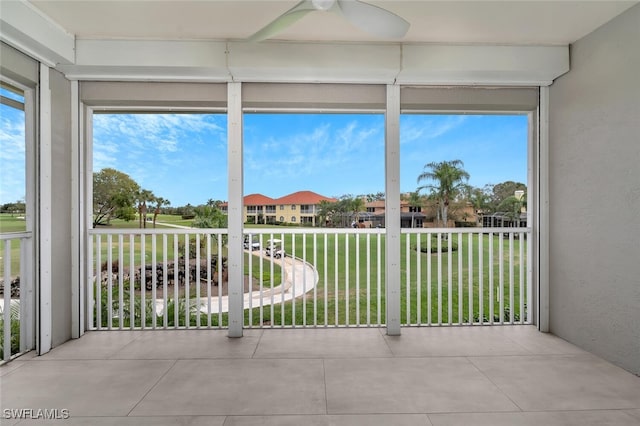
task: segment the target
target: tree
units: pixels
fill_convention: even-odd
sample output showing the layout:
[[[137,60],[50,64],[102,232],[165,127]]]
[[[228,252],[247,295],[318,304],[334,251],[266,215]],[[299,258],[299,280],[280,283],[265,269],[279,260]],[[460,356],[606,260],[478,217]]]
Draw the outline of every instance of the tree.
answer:
[[[93,198],[94,226],[109,224],[112,217],[121,217],[126,220],[133,219],[131,215],[138,191],[140,186],[126,174],[112,168],[105,168],[93,175]]]
[[[434,183],[425,185],[419,187],[416,192],[418,192],[423,189],[429,189],[438,201],[440,209],[442,213],[442,219],[446,228],[448,217],[447,215],[450,203],[465,186],[470,174],[463,169],[464,163],[459,159],[455,160],[429,163],[424,166],[424,172],[417,177],[417,183],[419,184],[424,181],[434,181]]]
[[[156,205],[155,210],[154,208],[153,223],[153,228],[156,228],[156,221],[157,217],[160,212],[161,208],[164,206],[168,206],[171,204],[170,201],[165,199],[161,197],[156,197],[154,201]]]
[[[206,205],[202,205],[195,208],[195,217],[191,227],[198,228],[227,228],[227,216],[221,210],[216,207]]]
[[[508,198],[514,195],[516,191],[526,191],[526,185],[522,183],[518,182],[510,181],[507,181],[491,186],[490,196],[490,200],[489,205],[493,212],[500,211],[499,207],[502,202]]]
[[[504,212],[506,217],[510,219],[513,227],[518,227],[520,222],[520,218],[521,214],[527,205],[526,193],[518,195],[512,195],[503,200],[498,207],[498,210]]]
[[[140,228],[146,228],[147,216],[148,206],[147,208],[147,203],[153,202],[156,198],[154,194],[149,190],[143,189],[137,192],[137,197],[138,209],[140,225]]]
[[[419,191],[415,191],[410,193],[407,199],[407,200],[411,208],[412,215],[412,219],[411,228],[415,228],[415,214],[418,208],[421,208],[423,203],[422,197],[419,195]]]
[[[351,198],[350,205],[351,203],[350,208],[353,212],[354,216],[353,216],[355,221],[358,222],[359,220],[360,212],[364,211],[365,207],[365,202],[363,198],[359,197]]]
[[[333,220],[333,216],[335,212],[335,203],[327,200],[321,200],[319,204],[318,212],[317,217],[318,215],[318,222],[326,226],[327,219]]]

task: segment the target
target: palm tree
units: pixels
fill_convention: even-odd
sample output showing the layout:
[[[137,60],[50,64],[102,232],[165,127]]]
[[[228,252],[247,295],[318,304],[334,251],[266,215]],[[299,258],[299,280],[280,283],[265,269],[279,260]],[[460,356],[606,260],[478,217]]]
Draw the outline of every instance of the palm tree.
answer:
[[[411,228],[415,228],[415,213],[417,212],[417,208],[422,207],[422,199],[419,194],[419,191],[415,191],[410,193],[408,198],[407,199],[412,211],[412,219]]]
[[[156,198],[150,190],[143,189],[137,192],[138,209],[140,228],[146,228],[147,204],[149,202],[153,202]]]
[[[526,210],[527,204],[526,193],[522,193],[522,194],[510,196],[503,200],[498,207],[498,210],[504,211],[507,218],[511,219],[513,227],[519,227],[521,213]]]
[[[170,206],[170,201],[165,199],[162,197],[156,197],[154,201],[155,201],[156,205],[154,212],[153,219],[153,228],[156,228],[156,220],[161,208],[166,205],[166,206]]]
[[[417,192],[423,189],[429,189],[436,197],[441,208],[444,227],[447,227],[447,215],[450,202],[465,186],[470,174],[463,169],[464,164],[460,159],[438,162],[430,162],[424,166],[424,172],[417,177],[417,183],[419,184],[424,181],[434,181],[434,183],[421,186],[417,189]]]
[[[351,200],[351,208],[354,214],[354,219],[356,223],[359,222],[360,211],[361,213],[365,208],[365,202],[363,198],[359,197],[356,197]]]
[[[325,200],[320,200],[319,207],[317,213],[318,221],[323,227],[326,226],[327,219],[331,219],[335,211],[335,207],[336,203]]]

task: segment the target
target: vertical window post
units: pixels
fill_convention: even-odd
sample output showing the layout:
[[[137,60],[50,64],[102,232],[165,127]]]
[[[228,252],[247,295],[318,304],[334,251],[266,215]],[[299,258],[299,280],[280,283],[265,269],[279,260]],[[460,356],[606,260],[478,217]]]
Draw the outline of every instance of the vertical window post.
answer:
[[[401,307],[400,294],[400,254],[401,250],[400,233],[400,133],[399,125],[400,115],[400,85],[387,85],[387,96],[385,120],[385,212],[386,242],[385,246],[386,266],[386,273],[385,280],[387,301],[386,306],[387,335],[401,335],[400,325]]]
[[[40,70],[40,82],[39,103],[40,107],[39,124],[40,135],[38,153],[39,162],[38,173],[39,180],[38,227],[39,236],[37,242],[39,249],[38,310],[39,335],[38,340],[38,354],[42,355],[50,351],[52,344],[52,317],[51,294],[52,235],[51,224],[51,207],[52,203],[51,190],[52,183],[51,142],[51,93],[49,83],[49,67],[41,63]]]
[[[228,171],[229,175],[228,184],[229,203],[228,208],[228,229],[229,313],[229,337],[243,337],[243,303],[244,291],[243,260],[244,256],[243,247],[243,157],[242,117],[241,83],[228,83]]]

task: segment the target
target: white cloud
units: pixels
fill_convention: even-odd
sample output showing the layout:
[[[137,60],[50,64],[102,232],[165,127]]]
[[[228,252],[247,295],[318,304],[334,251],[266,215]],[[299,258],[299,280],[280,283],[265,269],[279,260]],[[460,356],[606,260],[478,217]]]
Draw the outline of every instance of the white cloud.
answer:
[[[453,115],[444,117],[439,115],[428,116],[422,115],[412,116],[410,115],[405,117],[401,120],[400,137],[401,143],[410,143],[416,141],[426,141],[434,139],[447,133],[455,129],[464,123],[468,117],[464,115]]]

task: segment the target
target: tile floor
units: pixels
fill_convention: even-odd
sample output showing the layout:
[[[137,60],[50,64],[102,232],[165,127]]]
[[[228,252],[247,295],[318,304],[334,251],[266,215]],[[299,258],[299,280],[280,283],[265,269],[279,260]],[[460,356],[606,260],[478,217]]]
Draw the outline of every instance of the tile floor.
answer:
[[[529,426],[640,425],[640,378],[554,336],[537,332],[532,326],[404,328],[400,337],[385,336],[385,329],[330,329],[246,330],[243,339],[230,339],[223,330],[93,332],[60,346],[40,358],[29,354],[0,368],[0,424],[5,425],[177,425],[192,426],[307,425],[316,426],[389,425],[393,426],[520,425]],[[53,408],[69,410],[69,420],[20,420],[5,418],[10,408]]]

